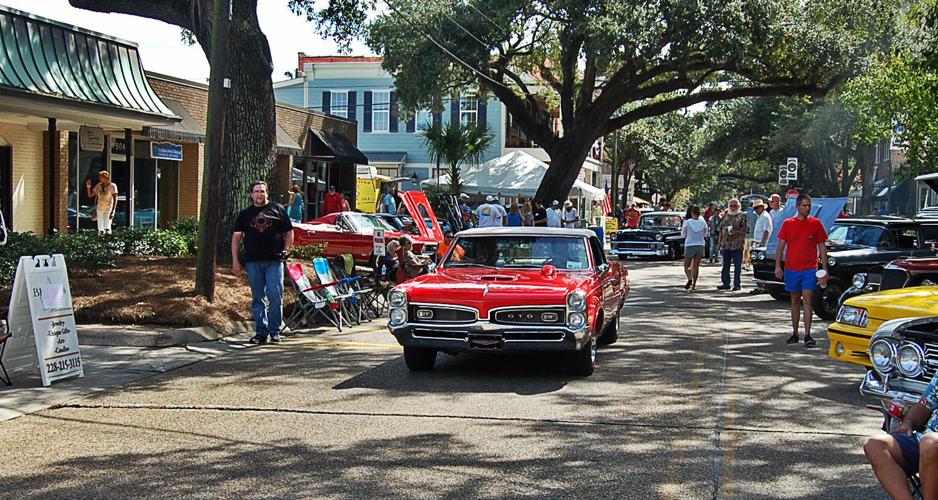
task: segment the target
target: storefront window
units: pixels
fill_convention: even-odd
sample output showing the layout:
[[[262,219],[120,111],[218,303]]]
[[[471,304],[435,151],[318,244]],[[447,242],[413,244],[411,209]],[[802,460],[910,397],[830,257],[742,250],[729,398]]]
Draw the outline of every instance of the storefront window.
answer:
[[[96,223],[93,219],[95,208],[95,198],[87,196],[86,181],[90,180],[93,187],[98,181],[98,172],[105,170],[103,152],[83,151],[79,150],[77,133],[69,133],[69,173],[68,188],[65,201],[68,219],[69,232],[87,229],[96,230]]]

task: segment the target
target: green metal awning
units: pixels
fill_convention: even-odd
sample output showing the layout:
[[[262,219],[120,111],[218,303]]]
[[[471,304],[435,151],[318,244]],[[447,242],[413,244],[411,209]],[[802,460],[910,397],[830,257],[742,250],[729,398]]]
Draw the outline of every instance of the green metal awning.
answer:
[[[93,114],[106,114],[154,124],[172,123],[181,120],[159,98],[147,82],[136,44],[36,16],[0,5],[0,94],[11,100],[28,99],[40,106],[66,105]]]

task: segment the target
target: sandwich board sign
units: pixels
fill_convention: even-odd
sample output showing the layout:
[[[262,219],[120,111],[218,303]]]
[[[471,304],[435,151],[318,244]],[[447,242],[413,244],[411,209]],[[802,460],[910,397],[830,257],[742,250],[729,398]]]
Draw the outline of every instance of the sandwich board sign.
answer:
[[[9,312],[9,321],[12,345],[8,345],[8,359],[14,372],[38,365],[43,386],[49,386],[53,381],[73,376],[84,377],[75,323],[67,271],[64,256],[60,254],[55,255],[25,256],[20,258],[15,277]]]
[[[373,254],[376,256],[385,256],[386,253],[385,248],[385,231],[380,229],[375,229],[373,232]]]

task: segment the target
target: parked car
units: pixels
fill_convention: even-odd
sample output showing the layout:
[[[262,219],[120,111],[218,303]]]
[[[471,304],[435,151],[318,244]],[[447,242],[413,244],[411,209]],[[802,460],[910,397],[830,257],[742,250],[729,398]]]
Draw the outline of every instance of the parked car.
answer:
[[[856,296],[877,291],[909,287],[938,284],[938,258],[906,258],[893,261],[883,266],[875,266],[866,272],[858,273],[854,276],[851,288],[844,292],[840,300],[841,305],[847,300]]]
[[[683,256],[684,238],[680,235],[685,213],[674,211],[665,212],[657,211],[641,214],[638,228],[619,230],[612,235],[610,253],[617,256],[620,260],[630,257],[654,257],[670,259]]]
[[[401,194],[404,203],[414,211],[426,212],[429,223],[423,220],[414,223],[415,232],[402,231],[388,223],[384,215],[349,212],[340,212],[326,215],[305,223],[294,223],[294,236],[296,246],[312,243],[325,243],[324,256],[331,257],[343,254],[351,254],[357,263],[366,264],[375,268],[376,262],[373,252],[373,233],[375,229],[384,230],[386,243],[406,235],[414,242],[414,251],[434,257],[442,237],[434,214],[422,192],[407,192]]]
[[[618,263],[608,263],[596,234],[588,230],[532,227],[470,229],[458,233],[450,250],[434,273],[416,277],[397,286],[389,292],[389,329],[404,349],[405,362],[410,370],[431,370],[439,353],[526,351],[562,351],[568,353],[572,372],[587,375],[593,373],[597,344],[615,343],[619,333],[619,312],[629,292],[628,271]]]
[[[938,316],[938,286],[920,286],[916,287],[895,289],[866,294],[847,300],[839,310],[836,319],[828,328],[828,335],[830,342],[829,356],[835,360],[870,366],[868,351],[870,340],[877,331],[888,321],[901,318]]]
[[[814,296],[814,310],[817,316],[825,320],[833,320],[837,313],[842,295],[851,285],[856,274],[902,257],[914,257],[935,256],[935,250],[925,243],[938,237],[938,220],[916,220],[899,217],[881,216],[879,217],[838,219],[831,227],[827,244],[829,278],[827,287],[820,289]],[[784,283],[775,277],[774,271],[775,267],[774,255],[767,255],[764,247],[752,250],[754,282],[765,289],[777,299],[787,301],[790,295],[784,291]]]
[[[889,416],[891,403],[898,401],[906,407],[919,404],[920,399],[938,367],[938,317],[926,317],[924,318],[902,318],[886,322],[879,327],[871,340],[869,351],[870,368],[860,386],[860,391],[863,396],[876,400]],[[898,421],[887,417],[887,421],[884,426],[888,432]]]

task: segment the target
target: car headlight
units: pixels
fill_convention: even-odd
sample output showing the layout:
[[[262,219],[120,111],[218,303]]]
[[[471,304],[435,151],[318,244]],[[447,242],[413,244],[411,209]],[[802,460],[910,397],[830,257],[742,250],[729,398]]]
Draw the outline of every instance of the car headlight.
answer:
[[[407,300],[406,295],[403,291],[397,290],[391,290],[388,297],[390,307],[394,308],[405,307]]]
[[[833,257],[829,257],[827,261],[829,267],[832,267],[836,265],[836,259]]]
[[[922,373],[924,366],[924,352],[918,344],[911,343],[907,343],[898,350],[896,357],[896,366],[900,373],[908,377],[917,377]]]
[[[756,259],[760,261],[761,261],[765,260],[766,256],[767,255],[763,252],[757,252],[756,255]]]
[[[585,310],[586,304],[586,297],[584,293],[580,291],[574,291],[567,295],[566,302],[568,308],[572,311],[577,312],[581,312]]]
[[[586,325],[586,319],[584,313],[571,313],[568,317],[568,327],[574,330],[578,330],[582,328]]]
[[[868,313],[866,309],[847,305],[843,305],[840,309],[838,313],[837,321],[845,324],[857,326],[864,328],[868,325]]]
[[[867,273],[858,273],[854,275],[852,282],[853,287],[858,289],[862,289],[866,287],[867,283],[867,279],[868,277]]]
[[[405,309],[391,309],[389,313],[389,325],[400,325],[406,322],[406,313]]]
[[[657,241],[663,241],[664,239],[663,235],[657,233],[655,237]]]
[[[895,347],[891,342],[884,340],[877,340],[870,345],[869,352],[870,360],[877,372],[884,375],[891,373],[893,369],[893,361],[896,355]]]

